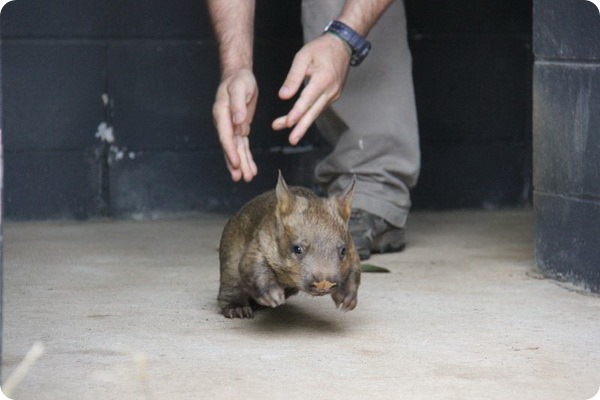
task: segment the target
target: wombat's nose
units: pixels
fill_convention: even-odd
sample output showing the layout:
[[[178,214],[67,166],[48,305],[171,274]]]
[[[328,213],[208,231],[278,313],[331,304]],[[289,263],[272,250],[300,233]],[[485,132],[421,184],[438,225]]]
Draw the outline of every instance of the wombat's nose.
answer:
[[[333,288],[334,288],[338,285],[336,283],[328,281],[329,280],[324,280],[317,282],[318,281],[313,282],[312,286],[313,290],[320,294],[325,294],[331,292]]]

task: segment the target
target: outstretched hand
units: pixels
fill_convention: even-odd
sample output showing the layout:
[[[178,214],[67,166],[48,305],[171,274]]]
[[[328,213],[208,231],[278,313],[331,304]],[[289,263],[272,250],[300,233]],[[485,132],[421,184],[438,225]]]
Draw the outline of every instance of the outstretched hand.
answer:
[[[306,84],[299,97],[288,114],[275,119],[272,124],[273,130],[282,130],[288,128],[293,128],[289,136],[289,143],[294,146],[300,141],[310,126],[327,106],[339,98],[349,70],[350,52],[342,40],[330,34],[324,34],[308,43],[296,54],[289,72],[279,92],[279,98],[286,100],[292,98],[298,91],[305,80]]]
[[[256,106],[258,94],[258,87],[253,73],[247,69],[241,69],[231,74],[223,79],[217,90],[215,102],[213,106],[213,119],[218,132],[220,142],[224,152],[227,166],[234,181],[238,181],[243,178],[245,182],[250,182],[257,173],[257,168],[250,151],[249,141],[248,137]]]
[[[305,86],[289,113],[274,120],[271,127],[275,130],[293,128],[289,136],[290,145],[296,145],[323,110],[340,96],[349,68],[350,54],[344,43],[339,39],[327,33],[308,43],[296,54],[289,72],[279,92],[279,98],[286,100],[296,95],[305,81]],[[252,71],[248,69],[240,69],[224,77],[218,88],[213,109],[213,118],[225,156],[227,167],[234,181],[244,180],[249,183],[257,174],[257,167],[250,152],[249,135],[258,97],[258,87]]]

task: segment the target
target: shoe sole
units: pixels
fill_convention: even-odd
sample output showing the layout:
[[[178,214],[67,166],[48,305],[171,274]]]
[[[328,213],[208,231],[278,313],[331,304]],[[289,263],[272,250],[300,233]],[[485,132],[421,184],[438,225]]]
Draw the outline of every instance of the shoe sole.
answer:
[[[395,230],[390,231],[386,232],[378,238],[374,238],[371,248],[372,252],[379,253],[398,252],[403,250],[406,246],[405,238],[405,234],[403,230]]]
[[[385,253],[402,251],[406,246],[404,231],[398,230],[394,230],[385,233],[371,242],[370,248],[360,247],[362,248],[357,248],[360,260],[364,260],[369,259],[372,253]]]

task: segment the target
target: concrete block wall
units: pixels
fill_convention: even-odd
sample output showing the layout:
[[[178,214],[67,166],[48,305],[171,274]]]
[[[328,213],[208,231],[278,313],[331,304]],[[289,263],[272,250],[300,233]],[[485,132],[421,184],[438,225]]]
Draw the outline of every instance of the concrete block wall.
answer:
[[[217,52],[204,2],[181,0],[161,2],[67,0],[62,1],[20,0],[8,4],[2,11],[4,118],[6,171],[5,210],[10,219],[24,219],[114,217],[152,217],[164,213],[236,208],[256,194],[273,187],[279,167],[292,179],[302,181],[306,169],[294,167],[299,163],[310,163],[314,157],[311,153],[285,157],[279,149],[285,145],[285,136],[270,133],[270,117],[282,113],[285,105],[277,102],[275,85],[282,81],[292,57],[301,40],[299,18],[295,25],[277,18],[291,7],[282,3],[259,2],[257,13],[262,25],[257,30],[257,73],[261,79],[261,92],[272,94],[260,103],[252,138],[261,174],[253,185],[233,184],[229,177],[212,123],[211,108],[219,78]],[[299,16],[299,3],[294,3],[290,14]],[[112,135],[97,130],[101,124],[112,130]],[[267,55],[277,54],[273,62],[264,61]]]
[[[5,211],[7,216],[27,214],[36,217],[84,217],[98,213],[101,206],[98,187],[100,173],[98,165],[94,161],[97,144],[94,135],[95,128],[104,117],[100,96],[105,90],[104,46],[97,42],[74,37],[75,33],[92,22],[95,12],[90,8],[82,10],[75,7],[70,11],[81,18],[53,18],[49,7],[40,7],[39,13],[29,14],[25,3],[11,2],[2,9],[2,60],[3,120],[5,172]],[[47,38],[50,31],[55,33],[52,39]],[[64,16],[54,13],[55,17]]]
[[[534,88],[534,205],[535,215],[536,261],[539,268],[550,276],[582,284],[596,292],[600,292],[600,14],[595,5],[584,0],[534,0],[534,41],[535,55]]]
[[[301,42],[300,0],[258,0],[255,65],[261,92],[251,143],[261,174],[251,185],[231,183],[212,124],[211,107],[219,77],[216,48],[203,1],[176,0],[169,1],[20,0],[8,3],[2,12],[4,123],[6,175],[4,196],[6,216],[11,219],[85,218],[107,216],[120,218],[157,216],[164,213],[203,210],[233,210],[253,196],[274,186],[277,170],[281,168],[290,183],[311,186],[314,163],[327,152],[327,146],[314,131],[303,141],[300,153],[286,154],[286,134],[270,131],[271,120],[287,111],[291,105],[277,100],[277,91]],[[414,208],[500,207],[527,204],[531,186],[530,136],[531,98],[530,1],[502,0],[439,2],[432,0],[406,0],[423,148],[423,172],[414,196]],[[111,128],[115,140],[109,143],[96,136],[102,123]]]

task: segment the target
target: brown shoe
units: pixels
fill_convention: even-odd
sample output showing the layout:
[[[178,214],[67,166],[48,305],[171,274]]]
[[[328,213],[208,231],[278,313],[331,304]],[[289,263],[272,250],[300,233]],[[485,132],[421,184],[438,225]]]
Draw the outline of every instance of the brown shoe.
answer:
[[[403,250],[406,246],[404,229],[396,227],[390,224],[382,218],[359,209],[353,209],[349,223],[349,230],[353,239],[361,260],[368,259],[372,253],[378,253],[395,252]]]

